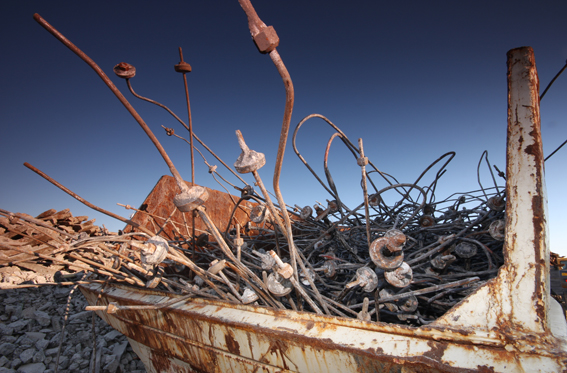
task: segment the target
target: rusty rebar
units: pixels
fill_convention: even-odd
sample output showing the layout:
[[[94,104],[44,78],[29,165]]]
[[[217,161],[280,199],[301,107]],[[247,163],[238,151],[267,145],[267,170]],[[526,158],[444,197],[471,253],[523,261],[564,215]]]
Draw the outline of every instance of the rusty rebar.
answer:
[[[39,175],[48,181],[80,202],[84,204],[90,208],[121,221],[151,236],[155,235],[154,233],[137,223],[106,210],[103,209],[87,201],[46,174],[40,170],[25,161],[24,166],[25,166]]]
[[[114,84],[97,64],[81,50],[71,42],[51,25],[38,14],[36,13],[33,17],[37,22],[80,58],[89,65],[115,95],[146,133],[166,163],[175,179],[180,190],[183,191],[188,190],[181,176],[177,170],[163,147],[145,122]]]
[[[366,166],[368,163],[368,158],[364,156],[363,141],[360,137],[358,141],[359,143],[359,152],[360,156],[359,161],[359,166],[361,167],[362,179],[363,194],[365,211],[366,225],[366,230],[368,246],[370,247],[371,242],[370,227],[371,223],[369,217],[369,211],[368,198],[366,178]]]

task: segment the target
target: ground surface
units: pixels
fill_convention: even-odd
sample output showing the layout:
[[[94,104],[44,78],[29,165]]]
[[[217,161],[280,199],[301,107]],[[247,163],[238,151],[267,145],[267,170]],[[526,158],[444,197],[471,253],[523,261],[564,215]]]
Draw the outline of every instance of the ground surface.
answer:
[[[20,289],[0,289],[0,373],[48,373],[55,372],[57,356],[59,352],[59,373],[83,372],[110,373],[118,372],[141,373],[146,371],[142,363],[132,350],[126,338],[95,315],[93,328],[93,312],[84,310],[88,303],[78,289],[72,292],[67,322],[64,317],[67,303],[72,287],[66,286],[45,286]],[[35,273],[12,268],[9,272],[0,272],[1,285],[17,282],[32,283],[37,280]],[[59,347],[63,334],[63,343]]]

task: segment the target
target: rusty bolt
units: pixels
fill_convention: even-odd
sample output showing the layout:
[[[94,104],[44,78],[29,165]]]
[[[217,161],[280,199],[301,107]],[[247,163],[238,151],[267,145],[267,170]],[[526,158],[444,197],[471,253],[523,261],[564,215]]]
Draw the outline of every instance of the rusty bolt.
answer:
[[[435,205],[431,204],[425,204],[423,208],[423,211],[425,215],[433,215],[433,214],[435,211]]]
[[[129,79],[134,77],[136,73],[136,68],[128,63],[122,62],[114,66],[113,70],[116,75],[121,78],[125,79]]]
[[[473,257],[477,252],[477,246],[471,243],[465,242],[461,242],[456,246],[455,251],[455,253],[461,258],[468,259]]]
[[[226,266],[226,259],[221,260],[215,259],[210,264],[210,268],[206,271],[212,274],[219,275],[227,286],[228,286],[231,291],[236,297],[238,300],[242,301],[242,298],[238,292],[238,291],[234,284],[231,283],[226,276],[222,271]]]
[[[269,217],[270,213],[266,205],[264,204],[259,204],[252,209],[250,213],[250,220],[254,222],[255,223],[261,223],[265,221],[267,217]]]
[[[17,223],[19,219],[20,218],[14,215],[10,215],[12,216],[9,216],[9,223],[12,224],[17,224]]]
[[[209,196],[207,190],[203,187],[195,185],[188,189],[178,194],[174,197],[173,201],[176,207],[182,212],[189,212],[195,209],[201,205],[205,203]]]
[[[242,248],[245,244],[243,238],[238,237],[233,240],[234,247],[240,247]]]
[[[202,233],[197,237],[196,244],[197,246],[202,247],[208,244],[208,234],[206,233]]]
[[[385,271],[384,275],[387,282],[392,285],[399,288],[403,288],[407,286],[412,282],[413,278],[413,273],[411,268],[405,261],[399,267],[392,271]]]
[[[374,207],[379,205],[380,201],[382,200],[379,194],[374,194],[369,196],[368,201],[369,205]]]
[[[503,220],[495,220],[490,224],[489,229],[489,233],[494,240],[502,241],[504,240],[505,226],[505,221]]]
[[[418,302],[417,298],[413,295],[409,297],[401,300],[400,299],[399,305],[399,307],[402,311],[407,312],[413,312],[417,310],[418,306]]]
[[[334,213],[338,212],[339,210],[338,204],[336,200],[332,200],[332,201],[327,200],[328,204],[329,213],[333,214]]]
[[[430,227],[434,225],[435,225],[435,219],[433,216],[429,215],[423,215],[419,220],[418,222],[421,227]]]
[[[346,285],[346,289],[359,285],[364,288],[364,292],[371,292],[375,290],[378,284],[378,279],[376,273],[371,269],[367,267],[359,267],[356,272],[356,280]]]
[[[278,273],[287,279],[291,277],[293,273],[293,269],[290,264],[286,263],[284,263],[284,266],[278,270]]]
[[[329,214],[330,210],[329,208],[328,208],[324,210],[318,206],[316,205],[314,206],[317,213],[315,220],[318,221],[324,218]]]
[[[180,62],[174,66],[175,71],[181,73],[188,73],[192,71],[191,65],[189,63],[182,61]]]
[[[275,30],[272,26],[267,26],[254,36],[253,39],[259,51],[264,54],[269,53],[275,49],[279,44],[279,38]]]
[[[313,212],[312,208],[310,206],[306,206],[301,209],[300,216],[301,219],[306,220],[310,217],[312,216],[312,212]]]
[[[316,250],[317,250],[325,245],[325,241],[324,240],[320,240],[316,242],[313,247],[315,251]]]
[[[224,259],[219,261],[217,258],[210,263],[210,266],[208,270],[206,271],[212,274],[216,275],[222,270],[226,267],[226,260]]]
[[[241,198],[246,199],[255,194],[255,192],[252,186],[250,185],[246,185],[241,191]]]
[[[404,256],[402,249],[407,237],[400,231],[392,228],[391,230],[387,231],[384,236],[373,241],[370,246],[369,251],[371,259],[376,265],[378,267],[385,270],[393,270],[397,268],[402,264]]]
[[[259,299],[259,296],[251,289],[245,286],[241,300],[243,304],[249,304]]]
[[[269,291],[276,296],[281,297],[289,294],[293,287],[291,281],[281,276],[277,273],[271,273],[267,278],[267,286]]]
[[[317,212],[317,216],[314,220],[318,221],[324,218],[329,214],[337,213],[338,209],[338,205],[336,201],[334,200],[331,201],[327,200],[328,204],[326,209],[324,210],[315,205],[315,208]]]
[[[279,269],[278,268],[278,273],[284,277],[285,279],[289,279],[293,274],[293,269],[290,264],[286,263],[283,262],[273,250],[270,250],[269,253],[275,261]]]
[[[324,263],[322,267],[323,271],[324,272],[326,277],[331,279],[335,277],[338,268],[336,263],[332,260],[329,260]]]
[[[238,129],[236,132],[239,144],[242,152],[234,164],[235,169],[240,173],[247,173],[255,171],[259,169],[265,165],[265,157],[263,153],[259,153],[255,151],[249,149],[244,140],[240,131]]]
[[[116,313],[118,310],[118,304],[115,302],[110,302],[107,307],[107,311],[106,312],[110,314]]]
[[[505,197],[501,196],[494,196],[490,198],[489,198],[487,202],[487,206],[493,211],[503,211],[505,207]]]
[[[430,260],[430,263],[432,268],[436,270],[441,271],[448,267],[448,266],[457,259],[454,255],[439,255]]]
[[[368,162],[368,157],[359,157],[361,158],[357,158],[357,164],[362,167],[368,165],[369,161]]]
[[[361,312],[358,313],[357,317],[359,320],[366,321],[371,321],[371,316],[368,311],[369,305],[369,300],[366,296],[363,301],[363,306]]]
[[[261,265],[262,269],[267,270],[273,268],[276,264],[276,263],[275,259],[271,256],[262,252],[253,250],[250,253],[260,258],[261,262]]]

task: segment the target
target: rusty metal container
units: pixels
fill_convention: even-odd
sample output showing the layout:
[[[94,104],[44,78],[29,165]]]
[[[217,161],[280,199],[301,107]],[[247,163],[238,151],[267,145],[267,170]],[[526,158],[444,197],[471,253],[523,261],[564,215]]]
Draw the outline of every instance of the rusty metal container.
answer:
[[[127,337],[149,372],[428,372],[554,372],[567,371],[567,326],[562,308],[550,295],[549,254],[547,235],[547,208],[539,113],[538,79],[532,49],[526,46],[508,52],[508,117],[505,255],[507,259],[495,278],[479,288],[444,315],[427,326],[411,327],[291,311],[284,311],[203,299],[182,299],[177,303],[158,309],[135,309],[106,313],[97,310],[99,316]],[[120,305],[159,305],[182,296],[118,285],[89,284],[81,288],[91,305],[115,302]],[[172,211],[170,178],[163,178],[146,202],[148,208],[164,209],[160,216],[167,216]],[[224,193],[210,191],[215,196],[205,203],[207,209],[221,228],[232,211],[231,197]],[[239,219],[246,220],[244,213]]]

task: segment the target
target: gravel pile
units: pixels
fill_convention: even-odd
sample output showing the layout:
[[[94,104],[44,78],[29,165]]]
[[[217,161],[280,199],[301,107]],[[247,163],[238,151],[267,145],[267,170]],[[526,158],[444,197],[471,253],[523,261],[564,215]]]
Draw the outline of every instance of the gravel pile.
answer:
[[[36,282],[46,282],[44,276],[39,277],[35,272],[23,271],[17,267],[1,267],[0,272],[0,373],[38,373],[57,372],[56,363],[59,349],[59,373],[82,372],[113,373],[118,372],[141,373],[146,372],[144,365],[133,351],[126,337],[108,325],[95,314],[95,325],[93,334],[92,317],[93,312],[84,310],[88,304],[80,290],[73,291],[69,305],[68,317],[64,332],[63,342],[60,350],[59,346],[62,336],[67,301],[72,288],[67,286],[49,286],[14,289],[4,289],[8,284],[32,284]],[[93,342],[96,337],[96,350]]]

